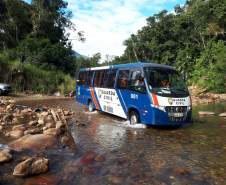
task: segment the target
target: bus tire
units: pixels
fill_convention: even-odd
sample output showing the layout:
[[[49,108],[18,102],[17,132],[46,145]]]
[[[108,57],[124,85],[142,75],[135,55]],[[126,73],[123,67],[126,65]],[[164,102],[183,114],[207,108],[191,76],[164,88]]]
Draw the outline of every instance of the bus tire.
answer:
[[[89,100],[88,103],[88,110],[89,112],[93,112],[94,110],[93,104],[91,100]]]
[[[131,110],[129,114],[129,120],[131,125],[134,125],[139,123],[139,115],[137,111],[133,110]]]

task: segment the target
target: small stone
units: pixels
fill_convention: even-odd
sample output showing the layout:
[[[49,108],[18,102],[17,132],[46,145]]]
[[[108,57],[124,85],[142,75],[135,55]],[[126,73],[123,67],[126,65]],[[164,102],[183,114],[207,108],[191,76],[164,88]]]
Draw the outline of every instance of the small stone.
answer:
[[[55,124],[51,122],[49,122],[45,124],[45,127],[48,128],[55,128]]]
[[[220,117],[226,117],[226,112],[219,114]]]
[[[201,116],[205,116],[214,115],[216,114],[214,112],[206,111],[200,111],[197,113]]]
[[[0,131],[2,131],[4,127],[1,125],[0,126]]]
[[[47,112],[43,112],[42,111],[41,116],[46,117],[44,116],[48,116],[49,113]]]
[[[12,155],[10,154],[10,150],[8,149],[2,149],[4,150],[0,150],[0,163],[6,162],[10,162],[8,161],[12,160]]]
[[[30,126],[36,126],[38,123],[38,121],[31,121],[27,124]]]
[[[38,125],[42,126],[43,124],[44,126],[44,121],[41,117],[38,121]]]
[[[44,136],[45,135],[49,135],[56,136],[58,135],[58,130],[55,128],[50,128],[48,129],[43,131]]]
[[[25,177],[31,175],[36,175],[47,172],[48,170],[48,166],[49,160],[45,158],[35,157],[33,158],[29,158],[22,162],[17,165],[14,170],[13,174],[14,176]]]
[[[105,161],[105,157],[102,155],[98,155],[95,157],[95,161],[100,162],[101,162]]]
[[[183,175],[190,174],[190,170],[186,168],[178,168],[174,169],[174,172],[178,175]]]
[[[108,178],[109,182],[115,184],[123,184],[123,178],[119,176],[110,175]]]

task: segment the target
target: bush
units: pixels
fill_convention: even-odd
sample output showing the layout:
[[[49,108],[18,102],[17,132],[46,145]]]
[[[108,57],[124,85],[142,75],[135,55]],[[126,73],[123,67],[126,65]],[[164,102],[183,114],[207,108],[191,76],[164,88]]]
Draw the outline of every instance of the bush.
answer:
[[[6,82],[12,84],[13,87],[15,91],[25,91],[27,90],[32,91],[35,93],[52,94],[57,91],[59,91],[63,94],[64,94],[68,93],[74,89],[75,84],[75,80],[69,75],[67,75],[61,71],[57,70],[50,70],[44,69],[37,65],[28,63],[22,63],[18,60],[17,59],[11,60],[7,53],[1,53],[0,56],[0,82]]]
[[[219,42],[214,41],[210,41],[207,46],[206,48],[201,54],[200,58],[198,58],[196,62],[195,69],[192,75],[192,81],[199,86],[209,91],[220,93],[222,93],[226,92],[226,46],[223,41],[217,41]]]

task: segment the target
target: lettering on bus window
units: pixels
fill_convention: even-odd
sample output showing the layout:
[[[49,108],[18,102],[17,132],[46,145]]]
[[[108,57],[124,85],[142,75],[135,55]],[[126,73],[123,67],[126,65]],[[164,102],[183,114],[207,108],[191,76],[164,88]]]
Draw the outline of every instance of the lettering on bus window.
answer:
[[[129,79],[129,75],[130,71],[128,70],[120,70],[119,73],[117,83],[117,88],[122,89],[126,89],[128,86]]]
[[[136,71],[132,71],[130,77],[129,85],[129,89],[135,91],[143,93],[147,92],[146,91],[146,86],[145,88],[144,78],[141,71],[139,70],[134,70]]]

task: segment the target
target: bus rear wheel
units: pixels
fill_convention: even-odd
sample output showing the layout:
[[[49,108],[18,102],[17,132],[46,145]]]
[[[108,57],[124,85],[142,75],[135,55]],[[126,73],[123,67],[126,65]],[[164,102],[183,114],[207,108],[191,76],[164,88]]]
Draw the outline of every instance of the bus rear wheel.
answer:
[[[93,104],[91,100],[88,102],[88,110],[89,112],[93,112],[94,110]]]
[[[129,120],[131,125],[134,125],[139,123],[139,116],[137,112],[133,110],[130,112]]]

